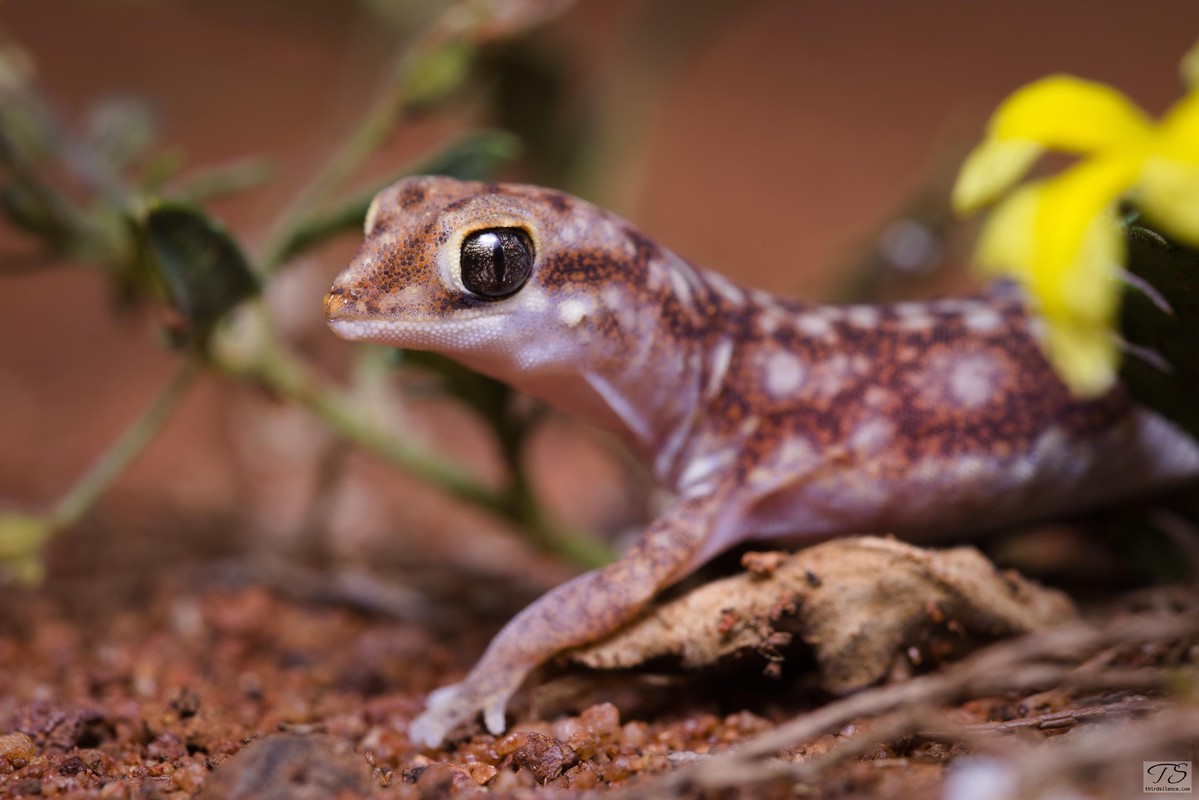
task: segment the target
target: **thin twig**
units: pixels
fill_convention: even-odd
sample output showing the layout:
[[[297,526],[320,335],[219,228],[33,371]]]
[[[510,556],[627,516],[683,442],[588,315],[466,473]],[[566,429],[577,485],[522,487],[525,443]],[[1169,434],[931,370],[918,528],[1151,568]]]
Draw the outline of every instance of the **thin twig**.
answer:
[[[1052,748],[1027,748],[1009,755],[1005,760],[1014,784],[1006,795],[1009,799],[1057,796],[1066,795],[1052,792],[1051,787],[1064,785],[1069,778],[1082,779],[1098,784],[1107,784],[1104,772],[1122,783],[1134,779],[1139,786],[1142,759],[1160,758],[1184,748],[1192,747],[1199,738],[1199,709],[1184,706],[1166,709],[1145,718],[1117,726],[1097,726],[1073,736],[1067,744]],[[1127,774],[1132,765],[1132,775]]]
[[[187,357],[152,404],[99,458],[74,486],[60,499],[50,514],[51,528],[61,530],[75,525],[153,439],[163,425],[171,416],[201,370],[200,361],[194,357]]]
[[[1085,721],[1116,714],[1123,715],[1161,710],[1166,707],[1162,701],[1143,698],[1136,698],[1112,703],[1098,704],[1043,713],[1034,716],[996,722],[980,723],[965,726],[964,730],[988,733],[1006,733],[1021,729],[1059,730],[1064,727],[1072,727]],[[1110,675],[1113,681],[1123,687],[1122,675]],[[1163,676],[1156,674],[1156,681],[1159,687]]]
[[[503,496],[485,486],[456,464],[427,451],[409,439],[391,433],[373,422],[368,414],[344,392],[319,383],[300,360],[268,340],[262,343],[255,358],[242,362],[225,357],[218,349],[214,357],[216,365],[231,374],[256,380],[272,390],[313,411],[341,437],[402,468],[416,477],[439,486],[453,496],[484,509],[510,517],[511,513]]]
[[[1077,663],[1095,651],[1112,645],[1135,646],[1170,639],[1199,636],[1199,620],[1189,615],[1141,615],[1101,626],[1078,623],[1032,634],[988,647],[941,673],[920,677],[904,683],[867,690],[793,719],[743,745],[681,769],[650,784],[628,791],[631,796],[677,791],[689,787],[719,788],[737,785],[751,775],[770,777],[782,774],[810,777],[833,762],[790,767],[778,762],[764,769],[763,760],[843,727],[855,719],[877,717],[904,708],[926,709],[973,697],[1063,685],[1089,688],[1124,688],[1131,677],[1139,690],[1145,688],[1145,670],[1106,672],[1078,671]],[[1165,688],[1169,678],[1165,671],[1154,671],[1154,688]]]
[[[241,192],[260,185],[273,177],[274,169],[269,162],[261,158],[245,158],[234,162],[194,172],[173,182],[172,193],[182,196],[194,202]]]
[[[1189,565],[1189,572],[1193,581],[1199,580],[1199,528],[1182,516],[1172,510],[1159,506],[1150,511],[1149,518],[1150,522],[1169,537],[1172,542],[1182,551]]]

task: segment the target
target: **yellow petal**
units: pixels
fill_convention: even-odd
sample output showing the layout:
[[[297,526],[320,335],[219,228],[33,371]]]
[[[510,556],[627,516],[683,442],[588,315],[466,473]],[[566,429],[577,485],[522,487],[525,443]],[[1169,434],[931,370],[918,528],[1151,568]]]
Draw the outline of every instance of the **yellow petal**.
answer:
[[[988,272],[1013,277],[1025,287],[1033,307],[1043,315],[1046,323],[1045,351],[1061,376],[1076,393],[1090,395],[1106,389],[1114,378],[1119,353],[1111,338],[1119,294],[1118,269],[1124,258],[1124,237],[1115,222],[1104,211],[1136,175],[1140,159],[1120,156],[1089,160],[1074,167],[1055,179],[1036,182],[1020,188],[996,208],[985,226],[976,255],[977,264]]]
[[[1009,189],[1023,177],[1043,151],[1042,146],[1030,140],[1014,139],[1001,140],[990,137],[971,152],[963,164],[953,188],[952,200],[955,211],[962,215],[972,213],[982,207],[991,203],[1001,194]]]
[[[1150,221],[1165,233],[1193,246],[1199,246],[1199,91],[1192,91],[1167,112],[1162,121],[1138,182],[1138,192],[1134,199]]]
[[[1154,151],[1169,158],[1182,161],[1199,162],[1199,89],[1196,89],[1173,106],[1163,117],[1152,145]]]
[[[1033,140],[1048,148],[1087,154],[1118,147],[1137,146],[1152,130],[1152,123],[1126,96],[1109,86],[1064,75],[1044,78],[1021,88],[1004,101],[991,120],[990,131],[994,138]]]
[[[1032,275],[1036,242],[1036,221],[1043,191],[1044,182],[1036,182],[1020,188],[996,207],[989,216],[981,232],[975,255],[975,264],[986,273],[993,275],[1002,275],[1015,278],[1031,292],[1032,288]]]
[[[1105,212],[1137,176],[1142,162],[1137,157],[1119,155],[1082,162],[1042,185],[1035,224],[1033,264],[1034,290],[1047,314],[1108,321],[1114,311],[1118,293],[1118,271],[1124,259],[1124,238],[1117,225]]]
[[[1095,397],[1110,389],[1116,380],[1120,353],[1114,338],[1108,328],[1089,325],[1075,325],[1060,320],[1047,326],[1043,347],[1047,356],[1057,373],[1076,395],[1082,397]]]
[[[1162,232],[1193,247],[1199,247],[1199,163],[1178,161],[1152,155],[1145,163],[1143,171],[1138,182],[1139,190],[1136,196],[1136,204],[1144,213],[1152,226],[1160,228]]]

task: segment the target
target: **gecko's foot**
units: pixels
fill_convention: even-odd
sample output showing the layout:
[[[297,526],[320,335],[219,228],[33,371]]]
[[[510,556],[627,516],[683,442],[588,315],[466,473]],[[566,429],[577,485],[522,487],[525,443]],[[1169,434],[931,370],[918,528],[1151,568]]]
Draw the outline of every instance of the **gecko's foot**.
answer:
[[[481,691],[468,681],[440,688],[429,694],[425,711],[411,723],[408,733],[412,743],[427,747],[436,747],[443,743],[449,734],[458,727],[474,720],[478,714],[482,712],[487,730],[496,736],[505,730],[505,711],[510,692]]]

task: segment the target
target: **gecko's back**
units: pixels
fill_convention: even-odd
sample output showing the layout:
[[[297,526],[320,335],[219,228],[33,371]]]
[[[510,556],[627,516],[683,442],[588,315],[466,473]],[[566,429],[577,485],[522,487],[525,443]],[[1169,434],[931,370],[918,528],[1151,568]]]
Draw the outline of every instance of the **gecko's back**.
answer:
[[[825,536],[867,531],[892,531],[916,537],[992,528],[1008,523],[1081,510],[1193,478],[1199,471],[1199,447],[1163,418],[1136,406],[1122,388],[1092,400],[1075,399],[1044,360],[1019,294],[1002,286],[984,296],[878,306],[831,306],[790,309],[754,292],[720,310],[729,325],[711,344],[726,376],[705,396],[705,409],[680,461],[686,466],[677,479],[682,493],[710,490],[725,470],[734,470],[749,508],[729,540],[796,533]]]
[[[977,297],[879,306],[822,306],[803,304],[741,287],[660,247],[617,216],[575,198],[543,188],[423,178],[404,181],[379,196],[368,223],[368,239],[353,266],[339,278],[329,299],[330,324],[344,337],[439,350],[557,405],[618,430],[651,461],[658,480],[685,496],[731,484],[726,501],[729,523],[708,550],[748,537],[778,534],[819,535],[886,530],[918,533],[990,526],[1125,497],[1199,473],[1199,447],[1167,421],[1134,406],[1121,389],[1096,400],[1075,400],[1044,360],[1018,293],[1008,288]],[[469,245],[480,236],[490,236],[498,258],[510,261],[502,292],[471,286]],[[515,260],[527,257],[524,273],[513,279]]]

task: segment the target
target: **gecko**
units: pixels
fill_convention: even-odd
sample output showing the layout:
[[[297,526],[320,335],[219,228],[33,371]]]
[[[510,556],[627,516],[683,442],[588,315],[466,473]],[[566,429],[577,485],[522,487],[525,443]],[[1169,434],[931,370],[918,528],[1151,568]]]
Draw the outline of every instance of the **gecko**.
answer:
[[[619,216],[561,192],[529,185],[465,182],[443,177],[412,177],[379,192],[365,217],[365,243],[325,297],[325,318],[335,334],[348,340],[436,351],[566,411],[613,430],[636,451],[675,500],[617,561],[553,588],[501,629],[464,681],[435,690],[408,732],[412,742],[433,747],[481,715],[490,733],[504,732],[507,701],[532,670],[562,651],[599,638],[637,616],[656,594],[737,542],[781,536],[814,541],[848,533],[889,532],[914,537],[976,529],[1082,509],[1199,478],[1199,445],[1166,419],[1135,404],[1121,387],[1095,399],[1077,400],[1049,367],[1038,344],[1038,321],[1014,286],[973,296],[879,305],[822,305],[781,298],[697,267],[649,238]]]

